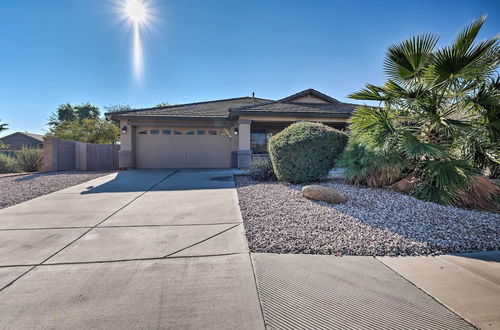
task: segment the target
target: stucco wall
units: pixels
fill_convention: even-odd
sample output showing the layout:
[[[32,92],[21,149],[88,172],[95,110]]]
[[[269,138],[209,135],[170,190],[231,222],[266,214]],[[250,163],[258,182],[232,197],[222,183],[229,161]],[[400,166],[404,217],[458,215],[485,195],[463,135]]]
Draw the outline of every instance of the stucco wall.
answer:
[[[308,96],[301,97],[291,100],[291,102],[295,102],[310,103],[329,103],[317,97],[312,95],[308,95]]]

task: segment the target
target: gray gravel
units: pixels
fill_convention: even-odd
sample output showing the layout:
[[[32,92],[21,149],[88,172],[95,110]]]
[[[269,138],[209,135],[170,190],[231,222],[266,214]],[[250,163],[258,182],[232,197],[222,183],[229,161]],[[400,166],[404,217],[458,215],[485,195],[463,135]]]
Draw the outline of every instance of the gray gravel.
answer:
[[[62,172],[52,172],[0,178],[0,209],[10,206],[59,190],[78,184],[82,183],[95,178],[109,174],[114,172],[89,172],[66,171]]]
[[[349,200],[346,204],[332,205],[322,202],[314,202],[302,197],[299,186],[276,183],[262,183],[254,181],[248,177],[236,177],[239,200],[249,246],[252,252],[315,254],[392,256],[401,255],[434,255],[452,252],[465,252],[500,249],[500,214],[467,210],[418,200],[412,197],[386,189],[355,187],[338,178],[322,183],[344,192]]]

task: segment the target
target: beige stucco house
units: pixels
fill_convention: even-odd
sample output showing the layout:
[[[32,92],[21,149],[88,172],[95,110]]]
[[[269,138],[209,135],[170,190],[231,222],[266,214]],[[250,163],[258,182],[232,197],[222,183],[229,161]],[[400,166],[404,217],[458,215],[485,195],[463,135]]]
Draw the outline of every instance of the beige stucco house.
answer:
[[[252,97],[244,97],[117,112],[107,113],[107,118],[120,122],[121,136],[121,149],[119,155],[119,168],[219,168],[232,167],[247,168],[250,164],[253,155],[266,153],[267,139],[292,123],[299,121],[307,121],[320,122],[338,129],[345,129],[349,118],[357,105],[344,103],[313,89],[309,89],[276,101]]]

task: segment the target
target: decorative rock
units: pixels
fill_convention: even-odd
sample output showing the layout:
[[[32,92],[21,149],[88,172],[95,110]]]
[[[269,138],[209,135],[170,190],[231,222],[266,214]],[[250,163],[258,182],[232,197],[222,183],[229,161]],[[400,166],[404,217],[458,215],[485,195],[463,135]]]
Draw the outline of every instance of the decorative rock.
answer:
[[[290,185],[277,182],[257,182],[246,176],[235,176],[243,222],[250,251],[256,253],[279,253],[375,256],[399,256],[436,255],[448,253],[461,253],[486,250],[500,250],[500,214],[446,206],[420,200],[408,195],[389,189],[371,188],[354,186],[341,179],[335,179],[321,184],[341,191],[348,197],[349,203],[333,205],[325,202],[309,203],[301,193],[302,185]],[[0,185],[0,197],[2,197],[2,185]]]
[[[330,187],[319,185],[308,185],[303,187],[301,191],[303,196],[309,199],[320,201],[324,201],[329,203],[336,204],[345,203],[347,200],[346,196],[341,192],[337,190]]]

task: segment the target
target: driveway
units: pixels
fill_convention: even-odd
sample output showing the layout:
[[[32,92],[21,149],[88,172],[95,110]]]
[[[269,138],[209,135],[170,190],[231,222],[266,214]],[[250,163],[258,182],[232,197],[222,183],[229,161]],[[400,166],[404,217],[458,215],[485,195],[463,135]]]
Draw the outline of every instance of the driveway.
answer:
[[[83,329],[167,328],[258,329],[264,326],[249,254],[244,234],[231,170],[156,170],[152,171],[128,171],[103,177],[20,204],[0,211],[0,329],[61,328]]]
[[[10,207],[0,211],[0,329],[66,328],[75,329],[255,329],[269,328],[292,329],[365,329],[411,328],[422,329],[471,329],[473,324],[492,329],[499,325],[498,315],[500,279],[497,275],[499,254],[494,255],[493,263],[484,260],[492,256],[471,256],[466,260],[454,256],[410,258],[337,257],[332,256],[249,254],[231,170],[135,170],[109,175]]]

